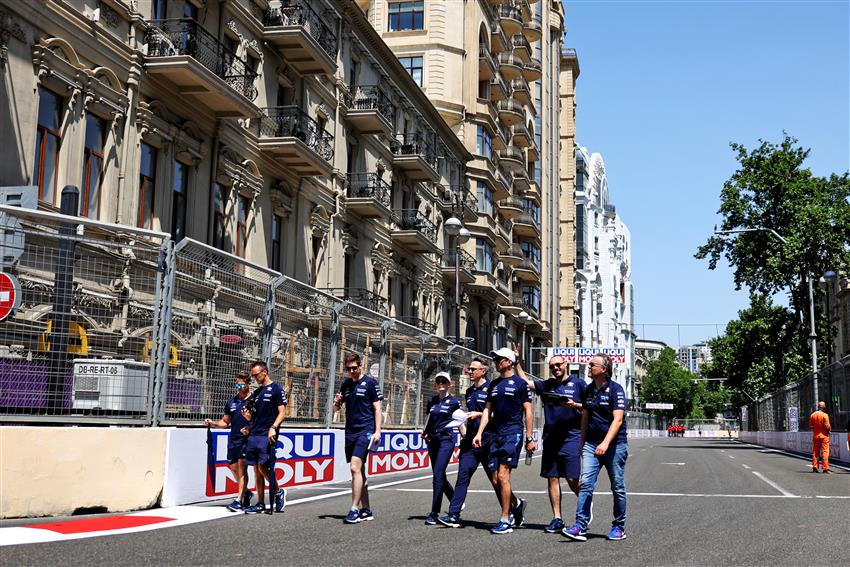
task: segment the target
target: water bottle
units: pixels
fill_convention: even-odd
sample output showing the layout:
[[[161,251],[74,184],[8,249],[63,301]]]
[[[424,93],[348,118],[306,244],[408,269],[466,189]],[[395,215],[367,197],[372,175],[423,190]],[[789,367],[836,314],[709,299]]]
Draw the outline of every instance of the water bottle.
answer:
[[[531,466],[532,462],[533,452],[527,450],[526,452],[525,461],[525,465]]]

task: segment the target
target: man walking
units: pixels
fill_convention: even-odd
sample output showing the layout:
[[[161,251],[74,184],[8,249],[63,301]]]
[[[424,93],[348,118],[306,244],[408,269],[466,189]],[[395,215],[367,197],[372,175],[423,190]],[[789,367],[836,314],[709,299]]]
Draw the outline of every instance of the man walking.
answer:
[[[512,493],[510,479],[511,470],[517,467],[523,443],[527,451],[533,452],[536,446],[532,433],[532,408],[527,383],[515,374],[514,367],[517,358],[511,349],[504,347],[490,353],[500,375],[488,386],[488,394],[479,429],[473,440],[473,447],[482,447],[483,432],[492,424],[492,433],[489,449],[488,465],[492,472],[493,483],[499,488],[501,511],[500,521],[489,531],[494,534],[505,534],[513,531],[510,519],[511,497]],[[520,498],[513,512],[517,527],[524,523],[526,501]],[[523,440],[523,415],[525,419],[525,444]]]
[[[625,417],[626,398],[623,387],[612,380],[613,362],[608,355],[600,354],[594,356],[588,366],[590,375],[593,381],[587,388],[584,397],[581,430],[582,463],[575,525],[562,531],[563,535],[575,541],[586,541],[593,495],[600,469],[603,465],[607,470],[612,490],[614,519],[607,537],[611,540],[622,540],[626,538],[624,528],[626,519],[627,497],[624,480],[625,466],[628,455],[627,435]]]
[[[335,394],[333,405],[335,410],[339,410],[344,402],[346,406],[345,445],[346,460],[350,463],[352,494],[352,505],[343,522],[350,524],[373,520],[374,516],[370,506],[366,473],[366,466],[369,450],[378,446],[380,442],[382,422],[382,402],[383,398],[378,382],[370,376],[362,374],[362,365],[360,355],[351,352],[344,358],[344,365],[348,376],[343,382],[339,392]]]
[[[285,505],[285,491],[277,489],[275,467],[278,429],[285,418],[285,411],[287,403],[286,394],[280,385],[272,381],[266,363],[258,360],[252,363],[249,375],[257,382],[258,386],[247,403],[243,404],[242,411],[244,417],[250,421],[248,439],[245,452],[245,464],[254,466],[258,503],[243,510],[247,514],[265,513],[272,514],[272,506],[279,513]],[[264,504],[266,483],[269,483],[269,492],[274,495],[274,501],[267,510]],[[252,404],[254,408],[253,414],[249,409]]]
[[[822,452],[822,472],[826,474],[830,474],[829,459],[829,444],[831,427],[829,417],[826,411],[826,406],[825,402],[819,401],[817,410],[811,414],[809,422],[812,433],[812,473],[818,473],[818,457]]]
[[[540,476],[548,479],[548,494],[553,513],[553,520],[543,529],[547,533],[557,533],[562,531],[565,525],[562,519],[561,508],[562,493],[560,479],[565,477],[569,487],[577,496],[579,492],[579,478],[581,471],[580,445],[582,410],[582,401],[586,388],[586,383],[577,376],[570,376],[566,370],[566,359],[560,355],[549,359],[549,367],[552,378],[545,380],[533,380],[529,379],[518,361],[516,368],[520,376],[526,380],[530,389],[542,397],[545,420],[542,436],[543,446]]]

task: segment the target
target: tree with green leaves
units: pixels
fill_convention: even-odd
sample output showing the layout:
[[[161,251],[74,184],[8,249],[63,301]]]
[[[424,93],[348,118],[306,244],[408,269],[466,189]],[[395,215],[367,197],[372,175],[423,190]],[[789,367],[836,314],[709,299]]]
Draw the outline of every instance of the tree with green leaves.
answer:
[[[647,367],[647,371],[642,381],[639,401],[642,405],[648,402],[667,403],[674,403],[674,410],[658,410],[667,418],[689,418],[695,405],[695,391],[694,380],[695,376],[679,365],[676,352],[670,347],[663,349],[658,358],[650,362]]]
[[[803,165],[811,150],[799,147],[797,140],[787,135],[779,145],[761,140],[758,147],[749,152],[742,144],[731,144],[740,166],[722,188],[719,213],[723,216],[721,231],[760,229],[727,236],[712,235],[694,256],[699,259],[709,259],[709,269],[715,269],[722,256],[733,267],[736,290],[746,286],[752,293],[751,306],[738,322],[731,323],[726,336],[713,341],[712,356],[722,361],[715,364],[711,372],[728,372],[738,387],[751,388],[754,395],[803,376],[806,370],[797,363],[807,358],[809,329],[807,324],[809,303],[807,277],[819,278],[826,270],[845,271],[850,267],[850,179],[847,172],[826,178],[815,176]],[[791,312],[765,302],[765,297],[787,289],[789,293]],[[822,316],[818,334],[823,338],[830,331]],[[784,242],[772,234],[771,230],[782,236]]]

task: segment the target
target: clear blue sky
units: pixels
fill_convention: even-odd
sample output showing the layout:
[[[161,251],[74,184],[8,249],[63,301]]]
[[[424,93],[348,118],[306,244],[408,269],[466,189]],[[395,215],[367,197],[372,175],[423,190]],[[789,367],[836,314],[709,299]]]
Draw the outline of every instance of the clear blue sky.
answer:
[[[762,139],[778,143],[786,131],[812,150],[807,164],[817,176],[848,171],[850,158],[850,13],[847,0],[828,2],[722,2],[576,1],[564,0],[567,30],[565,45],[577,49],[581,72],[576,87],[578,143],[605,158],[611,198],[632,234],[632,277],[635,287],[635,320],[639,335],[666,341],[674,347],[714,336],[748,304],[746,291],[735,292],[731,270],[724,264],[714,271],[692,256],[718,223],[719,193],[737,166],[728,142],[740,142],[751,150]],[[656,327],[652,323],[709,324],[701,327]]]

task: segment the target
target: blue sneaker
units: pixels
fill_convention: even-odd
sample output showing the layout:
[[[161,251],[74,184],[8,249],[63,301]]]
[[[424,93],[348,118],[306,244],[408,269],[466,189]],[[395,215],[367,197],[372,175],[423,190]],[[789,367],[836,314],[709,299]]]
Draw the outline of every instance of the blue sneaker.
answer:
[[[443,525],[447,527],[456,528],[460,527],[460,520],[458,515],[454,514],[449,514],[438,518],[438,522]]]
[[[501,519],[494,527],[489,530],[493,534],[503,534],[512,533],[513,529],[510,523]]]
[[[283,511],[286,505],[286,493],[285,489],[281,488],[275,493],[275,512],[279,513]]]
[[[612,527],[607,536],[607,540],[617,541],[626,539],[626,535],[624,531],[623,527],[619,526]]]
[[[235,512],[242,511],[243,507],[242,503],[237,500],[233,500],[227,507],[228,511]]]
[[[549,533],[557,533],[564,529],[565,525],[561,518],[553,518],[549,524],[544,528],[544,532]]]
[[[265,507],[263,503],[258,503],[248,507],[244,509],[244,514],[254,514],[265,513]]]
[[[515,526],[520,527],[524,524],[525,518],[525,512],[527,505],[527,500],[519,497],[517,506],[513,510],[513,514],[515,518]]]
[[[583,542],[587,540],[586,531],[581,529],[578,522],[569,528],[564,528],[561,533],[568,538],[575,541],[579,541]]]
[[[374,520],[374,515],[370,508],[364,508],[360,510],[359,516],[361,521],[370,521]]]
[[[428,514],[425,520],[425,524],[428,525],[433,526],[437,525],[438,521],[438,514],[432,512]]]
[[[355,524],[361,522],[360,511],[351,509],[348,513],[344,519],[344,523],[349,524]]]

